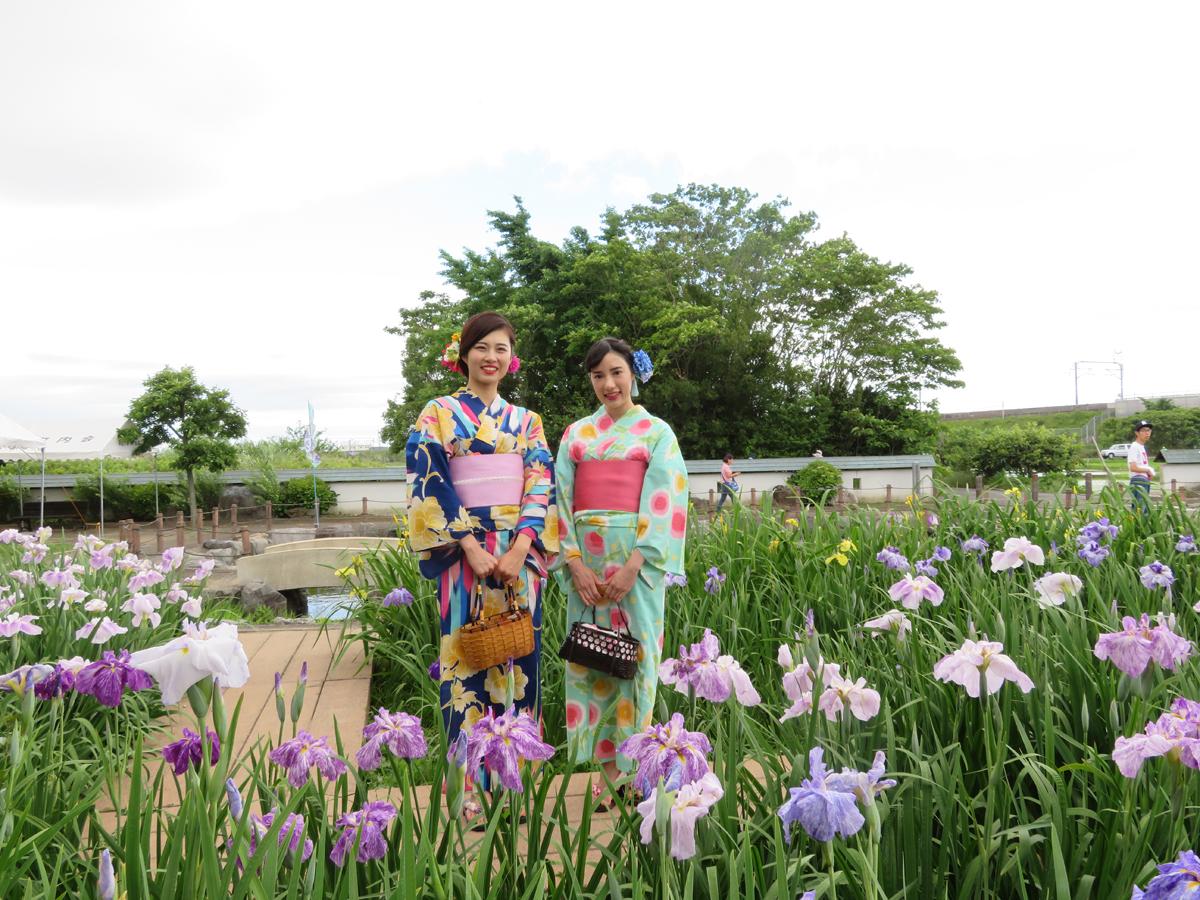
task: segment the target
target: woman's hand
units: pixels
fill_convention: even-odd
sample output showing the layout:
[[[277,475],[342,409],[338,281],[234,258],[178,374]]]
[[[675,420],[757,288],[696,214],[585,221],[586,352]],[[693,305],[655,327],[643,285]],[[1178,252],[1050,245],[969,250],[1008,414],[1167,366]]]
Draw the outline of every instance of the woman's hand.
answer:
[[[586,566],[580,558],[576,557],[567,564],[576,590],[585,605],[592,608],[602,601],[602,585],[592,570]]]
[[[604,599],[610,603],[618,603],[627,596],[634,586],[644,561],[640,551],[635,549],[628,560],[603,586]]]
[[[460,540],[460,544],[463,550],[468,565],[474,573],[477,579],[483,579],[492,575],[500,562],[480,544],[473,535],[467,535]]]
[[[509,548],[498,561],[492,574],[494,578],[507,585],[518,581],[526,560],[531,541],[527,535],[518,535]]]

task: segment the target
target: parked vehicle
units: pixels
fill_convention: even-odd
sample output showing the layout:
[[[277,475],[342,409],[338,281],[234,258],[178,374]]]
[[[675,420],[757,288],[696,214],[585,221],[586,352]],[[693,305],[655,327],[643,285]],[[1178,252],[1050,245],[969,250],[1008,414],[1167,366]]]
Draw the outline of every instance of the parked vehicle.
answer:
[[[1127,458],[1131,444],[1128,443],[1112,444],[1101,452],[1102,459],[1110,459],[1118,457],[1123,458]]]

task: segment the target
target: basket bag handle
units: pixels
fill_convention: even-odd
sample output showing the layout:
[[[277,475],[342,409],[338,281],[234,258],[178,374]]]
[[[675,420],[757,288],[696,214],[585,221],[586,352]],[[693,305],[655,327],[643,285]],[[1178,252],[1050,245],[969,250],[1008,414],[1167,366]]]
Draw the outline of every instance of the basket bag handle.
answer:
[[[472,621],[481,620],[485,596],[485,579],[477,579],[474,585],[469,613]],[[509,612],[516,612],[519,608],[514,590],[511,584],[505,584],[506,599]]]

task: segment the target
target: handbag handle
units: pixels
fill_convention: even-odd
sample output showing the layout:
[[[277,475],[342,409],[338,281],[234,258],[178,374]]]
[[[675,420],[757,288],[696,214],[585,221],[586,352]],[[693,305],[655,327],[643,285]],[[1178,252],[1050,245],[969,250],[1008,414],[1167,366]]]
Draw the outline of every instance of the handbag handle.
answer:
[[[472,600],[469,611],[473,620],[481,619],[485,595],[484,579],[476,579],[472,593]],[[506,584],[505,587],[508,612],[514,612],[519,609],[514,589],[511,584]]]
[[[621,631],[632,640],[636,640],[633,636],[628,625],[628,617],[621,608],[620,601],[614,601],[612,605],[616,607],[621,614],[621,619],[622,625],[612,630]],[[590,606],[592,624],[599,628],[605,627],[599,626],[596,620],[596,605]]]

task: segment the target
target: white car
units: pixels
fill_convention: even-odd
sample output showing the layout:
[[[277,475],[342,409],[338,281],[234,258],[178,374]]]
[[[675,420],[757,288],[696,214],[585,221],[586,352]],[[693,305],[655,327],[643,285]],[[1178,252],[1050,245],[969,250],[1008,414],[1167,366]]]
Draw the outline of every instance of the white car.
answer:
[[[1131,444],[1127,443],[1114,444],[1103,450],[1101,453],[1102,458],[1106,459],[1110,459],[1118,457],[1123,458],[1127,458]]]

